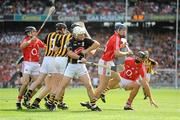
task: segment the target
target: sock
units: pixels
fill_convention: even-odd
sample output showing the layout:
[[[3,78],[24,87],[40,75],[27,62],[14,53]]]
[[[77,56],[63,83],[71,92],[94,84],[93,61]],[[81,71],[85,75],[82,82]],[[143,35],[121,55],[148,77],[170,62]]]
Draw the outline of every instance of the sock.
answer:
[[[127,106],[131,106],[132,102],[128,99],[126,103]]]
[[[53,103],[55,99],[55,95],[54,94],[50,94],[48,101],[51,103]]]
[[[40,103],[41,99],[40,98],[36,98],[33,103],[34,104],[38,105]]]
[[[54,99],[54,102],[53,102],[56,106],[58,104],[58,100]]]
[[[58,102],[61,104],[62,102],[63,104],[64,95],[63,95]]]
[[[33,90],[32,92],[32,90],[28,90],[26,95],[30,98],[31,98]]]
[[[104,94],[109,90],[111,89],[108,87],[101,93]]]
[[[17,103],[21,103],[21,101],[23,97],[22,96],[18,96],[17,99]]]
[[[96,99],[92,99],[90,102],[90,103],[92,106],[95,105],[97,100]]]
[[[48,100],[50,98],[50,94],[49,93],[46,97]]]

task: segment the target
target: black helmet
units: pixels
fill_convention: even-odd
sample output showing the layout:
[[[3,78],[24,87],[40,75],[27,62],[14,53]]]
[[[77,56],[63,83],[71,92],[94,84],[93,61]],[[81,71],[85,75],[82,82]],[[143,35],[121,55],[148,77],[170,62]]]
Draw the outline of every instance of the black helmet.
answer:
[[[65,23],[57,23],[56,26],[56,30],[61,30],[59,29],[65,28],[66,30],[67,26]]]
[[[142,58],[140,59],[144,59],[148,56],[142,51],[139,51],[137,54],[137,57]]]
[[[124,24],[120,23],[116,23],[115,26],[115,30],[124,29],[126,29],[126,26]]]
[[[35,27],[33,26],[27,26],[25,29],[25,34],[26,34],[34,30],[35,31],[37,31]]]

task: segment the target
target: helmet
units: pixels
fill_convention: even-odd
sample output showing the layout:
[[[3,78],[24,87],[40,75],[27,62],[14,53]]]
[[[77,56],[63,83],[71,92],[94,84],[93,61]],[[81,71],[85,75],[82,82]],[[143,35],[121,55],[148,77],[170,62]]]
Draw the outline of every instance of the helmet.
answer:
[[[74,22],[71,26],[71,29],[73,29],[78,26],[81,27],[79,24],[75,23]]]
[[[84,28],[77,26],[73,29],[73,34],[76,36],[80,34],[85,34],[86,32]]]
[[[68,26],[64,23],[58,23],[54,26],[56,26],[56,30],[58,30],[64,28],[66,29],[67,27]]]
[[[35,31],[37,31],[35,27],[33,26],[27,26],[25,29],[25,34],[26,34],[34,30]]]
[[[137,54],[137,58],[138,57],[142,59],[145,59],[147,57],[145,53],[143,51],[139,51]]]
[[[148,59],[149,56],[149,51],[144,51],[145,54]]]
[[[123,24],[119,22],[115,24],[115,30],[124,29],[126,29],[126,26]]]

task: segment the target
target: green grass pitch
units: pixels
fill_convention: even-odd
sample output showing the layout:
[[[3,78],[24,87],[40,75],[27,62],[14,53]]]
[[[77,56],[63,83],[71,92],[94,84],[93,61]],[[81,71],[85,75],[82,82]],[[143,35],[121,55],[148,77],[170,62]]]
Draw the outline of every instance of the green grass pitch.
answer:
[[[22,111],[17,111],[15,107],[17,93],[17,89],[0,89],[0,120],[180,120],[180,89],[153,89],[152,92],[155,99],[159,106],[159,108],[155,108],[150,105],[148,100],[143,100],[142,90],[140,90],[137,96],[134,101],[133,106],[135,109],[135,111],[123,111],[123,107],[129,94],[129,92],[119,89],[109,91],[106,96],[107,100],[107,103],[102,103],[100,99],[97,104],[104,111],[100,112],[93,112],[82,107],[78,104],[82,101],[87,101],[88,99],[85,88],[67,88],[65,96],[65,102],[69,105],[69,110],[64,110],[66,111],[59,110],[51,112],[45,109],[44,105],[44,101],[42,99],[41,106],[42,109],[38,110],[28,110],[24,108]]]

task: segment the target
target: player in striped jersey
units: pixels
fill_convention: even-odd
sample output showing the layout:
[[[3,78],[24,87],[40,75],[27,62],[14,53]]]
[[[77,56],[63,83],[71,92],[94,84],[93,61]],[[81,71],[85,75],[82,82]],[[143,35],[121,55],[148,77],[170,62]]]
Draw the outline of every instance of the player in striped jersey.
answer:
[[[88,60],[85,59],[85,55],[89,53],[89,52],[93,50],[98,49],[99,45],[100,44],[96,41],[85,37],[86,32],[85,31],[82,27],[75,27],[73,30],[73,37],[70,41],[68,47],[68,53],[67,51],[68,59],[68,64],[64,74],[63,80],[62,81],[60,85],[59,83],[59,88],[56,93],[55,99],[52,99],[52,101],[47,101],[45,105],[51,110],[53,110],[57,107],[55,106],[57,99],[58,101],[61,95],[62,97],[62,95],[65,90],[71,79],[77,75],[78,75],[79,79],[83,82],[85,87],[86,87],[91,104],[90,109],[93,111],[101,111],[101,109],[95,104],[96,98],[95,98],[92,86],[87,69],[84,63]],[[79,59],[81,62],[80,64],[78,61]]]
[[[61,33],[61,34],[56,42],[57,45],[59,46],[55,54],[56,58],[55,57],[55,61],[57,72],[56,76],[53,78],[51,91],[50,92],[46,98],[46,100],[47,100],[51,99],[54,94],[58,88],[60,83],[63,78],[64,72],[66,68],[68,59],[66,54],[67,52],[66,44],[69,43],[70,38],[71,40],[72,35],[68,32],[65,32]],[[58,107],[59,109],[63,109],[64,110],[68,108],[66,104],[63,101],[63,96],[62,96],[59,101]],[[61,29],[65,28],[67,31],[67,26],[63,23],[59,23],[55,26],[60,26],[57,28],[63,28]]]
[[[32,105],[32,108],[39,108],[39,103],[44,96],[49,92],[53,84],[54,78],[57,74],[57,71],[55,62],[56,52],[59,46],[58,47],[58,43],[56,47],[56,41],[57,43],[59,38],[60,39],[62,35],[66,33],[66,25],[65,27],[59,26],[59,23],[57,23],[56,26],[56,31],[54,32],[49,33],[46,37],[44,41],[44,42],[47,46],[45,52],[45,54],[40,71],[40,74],[37,81],[33,82],[29,88],[28,92],[27,93],[24,98],[24,104],[29,107],[30,103],[29,105],[30,98],[32,97],[32,93],[45,79],[45,86],[41,92],[40,92],[41,94],[35,100]]]
[[[149,57],[149,52],[148,51],[144,51],[144,53],[145,53],[147,57],[145,61],[144,62],[147,72],[146,77],[149,83],[151,75],[156,74],[154,73],[158,73],[155,71],[155,69],[158,65],[158,62],[153,59]],[[143,87],[144,99],[147,99],[147,94],[145,92]]]

